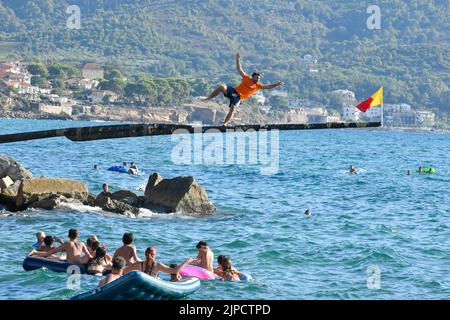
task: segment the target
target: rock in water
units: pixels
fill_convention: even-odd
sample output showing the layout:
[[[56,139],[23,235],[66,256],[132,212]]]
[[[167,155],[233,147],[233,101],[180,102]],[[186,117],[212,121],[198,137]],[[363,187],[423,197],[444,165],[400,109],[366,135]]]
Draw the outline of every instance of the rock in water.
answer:
[[[0,203],[5,205],[12,210],[13,209],[15,209],[16,203],[16,199],[21,182],[22,181],[18,180],[14,182],[14,184],[5,189],[2,189],[0,195]]]
[[[50,198],[56,200],[55,196],[63,196],[66,198],[71,198],[83,202],[87,201],[89,194],[88,188],[85,183],[76,180],[41,178],[35,178],[33,179],[28,179],[21,182],[16,199],[16,206],[19,208],[25,208],[31,206],[35,203],[39,204],[45,203],[44,207],[49,210],[51,202],[57,204],[57,201],[43,201]]]
[[[191,176],[187,177],[178,177],[171,179],[164,179],[152,187],[146,187],[144,207],[153,210],[168,212],[179,212],[193,214],[210,214],[215,211],[215,207],[210,203],[205,189],[198,183],[194,177]]]
[[[0,178],[4,178],[5,176],[9,176],[13,181],[22,180],[32,178],[32,173],[19,163],[17,161],[10,157],[6,156],[0,156]]]
[[[155,187],[157,184],[163,180],[163,177],[158,173],[153,173],[149,178],[145,190],[145,197],[149,197],[150,195],[151,189]]]
[[[127,190],[122,190],[112,193],[111,198],[112,200],[116,200],[133,206],[136,205],[136,204],[138,200],[138,196],[132,192]]]
[[[124,215],[128,215],[128,213],[130,213],[134,215],[139,215],[139,208],[133,206],[121,201],[110,199],[102,207],[103,210]]]
[[[8,176],[3,177],[5,178],[0,178],[0,190],[3,189],[5,189],[9,187],[14,184],[14,181]]]

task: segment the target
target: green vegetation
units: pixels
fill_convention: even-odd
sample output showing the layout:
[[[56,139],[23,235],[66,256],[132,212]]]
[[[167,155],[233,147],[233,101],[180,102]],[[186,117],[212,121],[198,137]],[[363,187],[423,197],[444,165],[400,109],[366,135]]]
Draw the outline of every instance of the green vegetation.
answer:
[[[256,70],[263,72],[265,83],[283,79],[291,96],[317,100],[331,107],[337,100],[328,93],[337,89],[349,89],[355,92],[359,100],[367,98],[382,84],[385,88],[385,100],[391,103],[406,102],[418,109],[439,108],[441,113],[449,113],[450,53],[450,10],[448,0],[380,0],[373,2],[350,0],[321,1],[289,0],[176,0],[169,1],[147,0],[70,0],[3,0],[0,4],[0,43],[10,43],[13,50],[0,50],[0,54],[5,53],[26,59],[38,58],[51,65],[62,61],[70,63],[96,62],[113,67],[105,73],[106,81],[101,87],[114,89],[125,98],[143,102],[151,100],[152,105],[180,101],[190,94],[205,95],[207,88],[220,82],[233,83],[240,81],[234,66],[234,52],[241,50],[244,68],[249,72]],[[369,15],[366,11],[369,4],[377,4],[381,9],[381,30],[368,30],[365,24]],[[66,26],[68,5],[79,5],[81,9],[81,30],[69,30]],[[121,82],[122,75],[117,66],[129,74],[139,71],[153,76]],[[48,67],[49,74],[56,79],[67,76],[75,70]],[[306,54],[314,56],[309,62],[303,58]],[[198,79],[195,84],[186,79]],[[175,86],[183,91],[178,95]]]

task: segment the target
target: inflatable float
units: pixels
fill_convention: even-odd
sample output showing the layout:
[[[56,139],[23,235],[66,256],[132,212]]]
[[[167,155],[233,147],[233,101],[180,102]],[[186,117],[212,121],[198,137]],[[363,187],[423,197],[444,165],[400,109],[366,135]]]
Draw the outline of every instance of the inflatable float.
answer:
[[[184,268],[179,271],[180,275],[186,277],[193,277],[197,278],[201,280],[212,280],[221,279],[220,277],[203,268],[197,266],[191,265],[186,265]],[[252,281],[253,279],[251,275],[246,273],[241,273],[240,276],[240,280],[243,281]]]
[[[246,273],[241,273],[240,276],[240,280],[243,281],[253,281],[253,279],[251,275]]]
[[[129,167],[122,166],[116,165],[114,165],[107,169],[109,171],[119,172],[122,173],[128,173],[129,169]]]
[[[199,289],[200,285],[200,280],[196,278],[189,278],[176,282],[171,282],[163,280],[159,278],[152,277],[140,271],[133,271],[101,287],[75,296],[70,299],[75,300],[167,300],[183,298]]]
[[[427,173],[434,174],[436,173],[436,169],[431,167],[422,167],[422,172],[420,173]],[[416,172],[420,172],[418,169]]]
[[[46,268],[53,271],[58,272],[62,272],[66,273],[69,267],[73,267],[74,266],[78,267],[81,274],[86,274],[87,269],[85,265],[80,264],[80,265],[68,263],[62,260],[51,259],[35,256],[29,256],[24,259],[22,266],[25,271],[30,271],[42,268]],[[111,270],[107,270],[103,272],[104,275],[108,274]],[[71,271],[75,272],[76,268]]]
[[[179,272],[180,275],[184,277],[195,277],[201,280],[214,280],[218,277],[213,273],[203,268],[197,266],[191,265],[186,265],[186,266],[182,268]]]

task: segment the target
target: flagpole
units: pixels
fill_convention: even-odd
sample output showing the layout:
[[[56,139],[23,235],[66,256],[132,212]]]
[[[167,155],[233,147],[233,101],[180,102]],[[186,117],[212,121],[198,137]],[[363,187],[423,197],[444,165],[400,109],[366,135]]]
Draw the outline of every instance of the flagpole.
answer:
[[[381,128],[385,127],[384,126],[384,101],[383,96],[382,96],[381,105]],[[384,94],[383,89],[382,94],[383,95]],[[384,89],[383,86],[380,88]]]

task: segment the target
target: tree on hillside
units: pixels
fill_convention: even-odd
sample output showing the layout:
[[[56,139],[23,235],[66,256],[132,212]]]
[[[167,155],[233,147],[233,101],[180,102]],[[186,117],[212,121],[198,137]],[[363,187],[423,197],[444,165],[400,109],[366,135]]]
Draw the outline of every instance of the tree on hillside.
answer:
[[[48,76],[48,72],[47,68],[44,64],[40,63],[32,63],[27,66],[27,70],[34,76],[35,76],[46,78]]]

